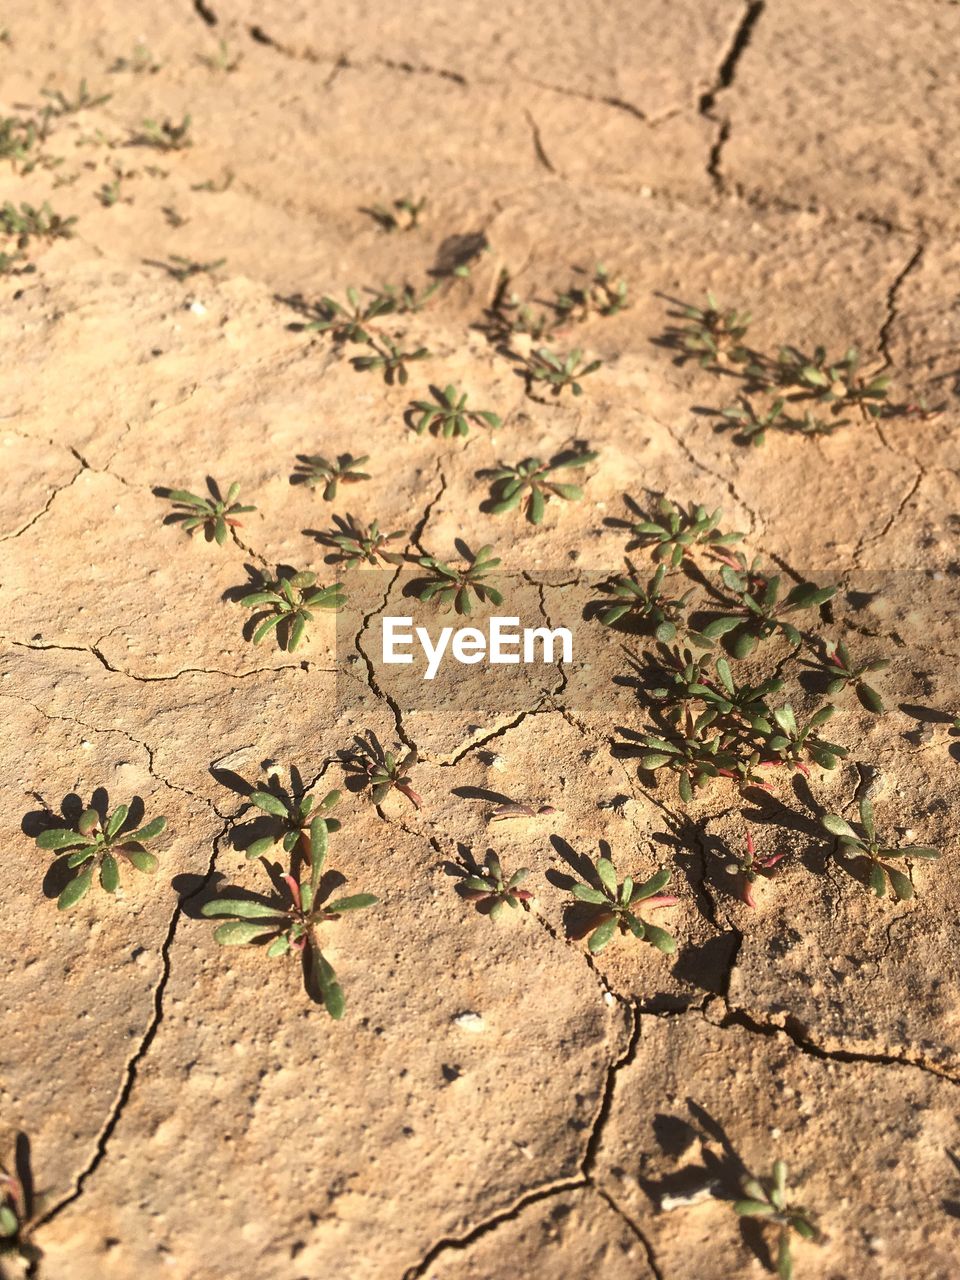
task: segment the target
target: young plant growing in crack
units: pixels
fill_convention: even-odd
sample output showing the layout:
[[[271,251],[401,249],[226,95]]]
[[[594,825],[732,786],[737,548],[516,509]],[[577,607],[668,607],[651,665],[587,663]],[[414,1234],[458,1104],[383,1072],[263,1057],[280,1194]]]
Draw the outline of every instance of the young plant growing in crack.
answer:
[[[642,918],[639,913],[641,909],[653,909],[674,905],[678,898],[660,893],[670,879],[670,869],[663,868],[645,881],[635,885],[633,878],[628,876],[620,885],[612,859],[600,856],[593,863],[598,887],[584,882],[576,882],[571,890],[574,900],[594,908],[585,926],[577,931],[577,937],[589,933],[588,948],[594,955],[603,950],[619,931],[648,942],[666,955],[676,952],[676,941],[672,935]]]
[[[114,896],[120,883],[120,867],[125,862],[140,872],[154,874],[158,868],[158,858],[144,847],[162,833],[166,825],[166,818],[162,816],[133,831],[125,830],[129,816],[129,806],[121,804],[109,815],[91,807],[81,813],[74,827],[51,828],[41,832],[35,840],[39,848],[67,854],[67,866],[77,871],[58,896],[58,909],[65,910],[75,906],[88,892],[97,873],[101,889]]]
[[[644,547],[652,548],[654,558],[675,568],[679,566],[684,558],[697,546],[724,547],[742,540],[745,535],[741,532],[721,533],[718,526],[723,515],[722,509],[717,508],[711,515],[702,504],[685,509],[663,496],[657,503],[656,512],[660,519],[635,522],[630,526],[634,539],[628,546],[628,550]]]
[[[260,621],[253,631],[252,642],[257,646],[272,632],[276,633],[279,647],[289,652],[295,651],[303,638],[308,624],[313,618],[316,611],[336,611],[344,605],[347,597],[341,583],[334,583],[329,586],[317,586],[317,574],[307,571],[281,572],[274,580],[261,573],[263,588],[244,596],[239,602],[242,607],[254,609],[261,615],[265,610],[268,616]]]
[[[491,496],[493,504],[490,508],[492,514],[501,514],[520,508],[532,524],[540,524],[544,517],[546,504],[553,497],[568,501],[580,501],[584,495],[580,485],[561,482],[552,478],[558,472],[584,468],[598,457],[597,452],[560,453],[547,463],[536,457],[527,458],[513,466],[503,466],[486,474],[492,479]]]
[[[61,116],[76,113],[84,109],[91,109],[104,104],[112,98],[112,93],[106,93],[98,95],[90,93],[86,79],[82,78],[80,82],[76,96],[72,98],[68,97],[62,90],[45,88],[41,89],[41,94],[50,99],[52,104],[48,109],[54,116]]]
[[[628,285],[622,278],[614,282],[606,268],[598,263],[587,286],[573,285],[566,292],[558,294],[553,305],[560,324],[585,321],[593,315],[608,317],[615,315],[629,306],[627,299]]]
[[[484,425],[492,429],[498,429],[502,424],[502,419],[494,412],[467,408],[468,394],[461,391],[453,384],[448,384],[442,391],[432,387],[434,401],[413,401],[410,407],[414,429],[418,435],[428,430],[444,438],[467,436],[471,422],[476,426]]]
[[[835,814],[824,814],[820,821],[825,830],[836,838],[848,858],[866,860],[869,887],[878,898],[886,896],[887,882],[898,900],[907,900],[913,896],[914,887],[909,875],[890,865],[890,861],[904,858],[934,860],[940,859],[940,852],[932,848],[913,846],[897,847],[881,845],[876,835],[873,807],[869,799],[861,798],[859,802],[860,820],[864,835],[859,835],[846,820]]]
[[[685,803],[691,803],[694,792],[723,770],[733,773],[737,763],[736,756],[727,750],[729,743],[725,735],[708,736],[708,731],[717,718],[718,712],[713,707],[695,716],[690,708],[684,709],[682,724],[678,725],[678,737],[672,741],[656,735],[645,735],[640,739],[644,750],[640,757],[640,767],[655,773],[664,768],[677,775],[679,797]]]
[[[779,634],[795,647],[800,646],[802,638],[799,630],[785,615],[817,609],[836,594],[837,586],[819,588],[809,583],[795,584],[784,597],[780,599],[781,575],[775,574],[769,576],[760,570],[757,558],[749,566],[740,552],[725,555],[721,576],[724,585],[733,596],[737,607],[737,613],[724,613],[703,627],[703,633],[712,638],[727,636],[726,644],[733,656],[739,659],[749,656],[761,642]]]
[[[343,453],[331,461],[321,455],[297,455],[297,463],[291,480],[291,484],[305,484],[312,488],[323,486],[323,498],[327,501],[335,500],[340,484],[348,485],[371,479],[370,475],[358,469],[369,461],[369,454],[355,457],[349,453]]]
[[[479,549],[473,557],[465,557],[465,564],[457,569],[433,556],[419,557],[418,564],[431,571],[431,576],[419,594],[419,600],[426,602],[436,599],[444,606],[453,605],[456,612],[461,615],[471,613],[474,605],[489,602],[496,606],[502,604],[503,598],[502,593],[484,581],[501,562],[499,558],[491,558],[492,546],[488,545]]]
[[[341,753],[341,760],[347,773],[363,788],[369,787],[371,802],[379,806],[386,800],[392,790],[398,790],[418,811],[423,805],[422,797],[414,790],[409,770],[416,764],[417,753],[415,748],[411,748],[404,753],[385,751],[371,731],[365,737],[357,735],[354,740],[354,747]]]
[[[176,489],[170,490],[167,496],[176,507],[185,508],[167,517],[168,522],[180,522],[187,533],[201,527],[207,543],[214,541],[221,546],[226,542],[230,529],[242,526],[242,521],[236,519],[238,515],[255,511],[257,507],[236,503],[240,487],[237,481],[231,484],[224,498],[216,482],[209,481],[210,497],[204,498],[189,491]]]
[[[296,851],[307,864],[311,863],[314,845],[321,831],[325,834],[336,832],[341,825],[339,820],[328,815],[340,800],[340,792],[332,789],[320,798],[306,787],[298,770],[290,769],[290,786],[284,786],[277,770],[270,773],[264,786],[252,791],[248,797],[251,804],[263,813],[270,828],[267,834],[255,838],[245,850],[248,861],[277,852],[278,845],[288,856]],[[261,822],[258,818],[251,826],[256,831]]]
[[[890,660],[882,658],[868,659],[859,663],[854,661],[845,640],[829,641],[825,644],[826,661],[824,668],[832,677],[826,688],[827,696],[833,696],[848,687],[853,687],[862,706],[874,715],[884,715],[885,706],[879,693],[863,679],[864,675],[886,669],[890,664]]]
[[[168,119],[158,121],[151,119],[142,120],[141,132],[134,135],[130,145],[150,147],[165,152],[185,149],[193,145],[190,135],[191,116],[186,113],[179,125]]]
[[[787,1164],[780,1158],[773,1163],[771,1178],[764,1180],[747,1176],[742,1185],[743,1197],[735,1202],[734,1209],[738,1215],[774,1225],[778,1228],[778,1237],[776,1261],[777,1273],[781,1280],[792,1280],[793,1268],[791,1238],[794,1234],[808,1241],[818,1241],[819,1231],[814,1217],[807,1209],[790,1201],[787,1186]]]
[[[707,292],[707,307],[685,306],[682,315],[689,323],[679,331],[679,340],[684,350],[697,359],[702,368],[722,367],[730,363],[743,364],[751,360],[751,351],[743,344],[751,319],[750,313],[721,308],[712,293]]]
[[[480,873],[466,875],[457,888],[464,899],[475,903],[478,910],[494,921],[499,920],[506,908],[517,910],[534,898],[533,891],[520,887],[530,874],[529,868],[521,867],[507,877],[497,854],[489,849]]]
[[[373,297],[370,301],[362,301],[358,289],[349,286],[346,291],[347,305],[339,303],[329,296],[323,296],[316,308],[319,316],[302,327],[307,331],[314,331],[330,335],[338,345],[346,343],[371,344],[373,340],[364,326],[379,316],[389,313],[393,309],[390,299],[382,295]]]
[[[603,626],[611,626],[625,618],[638,619],[651,628],[656,639],[665,645],[675,639],[681,619],[693,589],[677,597],[670,596],[662,589],[668,566],[660,563],[651,579],[644,586],[634,565],[626,559],[629,573],[616,578],[604,588],[617,599],[612,605],[608,599],[602,602],[605,607],[598,617]]]
[[[602,367],[602,361],[597,359],[587,362],[583,362],[583,353],[581,349],[575,349],[565,356],[558,355],[544,346],[535,350],[528,358],[526,364],[528,378],[531,384],[542,382],[547,385],[554,396],[559,396],[565,388],[569,388],[574,396],[580,396],[583,389],[579,380],[595,372]]]
[[[374,300],[385,305],[385,314],[402,315],[419,313],[442,286],[438,279],[418,292],[414,286],[406,282],[401,286],[386,284],[382,286],[381,290],[373,295]]]
[[[345,518],[334,515],[333,519],[335,528],[322,536],[322,540],[338,549],[339,554],[328,559],[342,562],[346,568],[352,570],[365,563],[378,567],[381,562],[396,565],[403,563],[403,554],[389,550],[389,544],[407,536],[405,530],[396,530],[388,533],[380,531],[379,522],[375,519],[367,526],[362,525],[351,516]]]
[[[351,363],[357,371],[376,370],[382,371],[387,385],[391,386],[395,383],[403,387],[408,382],[409,376],[407,365],[411,362],[428,359],[431,354],[427,347],[418,347],[412,351],[402,352],[397,343],[388,338],[382,338],[380,348],[373,341],[369,344],[377,354],[352,358]]]
[[[732,854],[730,860],[725,863],[725,871],[730,874],[742,876],[741,896],[744,903],[751,908],[757,908],[752,886],[757,880],[759,873],[772,869],[786,854],[776,853],[758,856],[751,830],[746,827],[746,848],[744,853],[738,855]]]
[[[298,882],[292,873],[281,876],[290,902],[278,905],[247,898],[223,896],[205,903],[201,910],[205,917],[228,917],[226,922],[216,927],[213,935],[216,942],[224,946],[249,945],[271,939],[264,953],[271,958],[291,954],[303,960],[306,990],[311,998],[323,1005],[332,1018],[339,1019],[344,1015],[345,999],[334,970],[322,950],[318,931],[322,925],[339,920],[344,914],[370,907],[379,901],[374,895],[361,893],[330,900],[322,892],[322,873],[327,851],[327,831],[323,818],[317,818],[312,825],[310,872]]]

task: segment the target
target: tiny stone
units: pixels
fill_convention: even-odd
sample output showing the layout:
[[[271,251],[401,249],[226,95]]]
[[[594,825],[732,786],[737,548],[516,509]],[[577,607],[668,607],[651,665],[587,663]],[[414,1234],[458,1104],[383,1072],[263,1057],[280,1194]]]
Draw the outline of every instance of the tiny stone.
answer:
[[[608,1006],[613,1006],[616,1002],[616,998],[610,990],[603,993],[603,1001]]]
[[[479,1033],[486,1029],[484,1020],[477,1012],[467,1011],[454,1016],[453,1022],[461,1029],[473,1033]]]
[[[198,316],[202,316],[206,314],[207,310],[203,303],[198,300],[195,300],[189,304],[189,309],[191,313]]]

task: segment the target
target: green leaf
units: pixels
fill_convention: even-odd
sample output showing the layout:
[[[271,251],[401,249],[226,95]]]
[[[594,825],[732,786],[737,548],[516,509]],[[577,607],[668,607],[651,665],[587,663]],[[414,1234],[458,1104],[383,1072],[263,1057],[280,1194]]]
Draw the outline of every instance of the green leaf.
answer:
[[[539,489],[535,488],[530,493],[529,517],[532,523],[537,524],[541,523],[543,519],[545,511],[545,500],[543,494]]]
[[[274,958],[286,954],[289,949],[290,944],[286,935],[281,934],[267,947],[266,951],[267,957]]]
[[[119,867],[116,859],[111,853],[106,853],[101,861],[100,872],[100,885],[108,893],[115,894],[119,885]]]
[[[324,818],[317,816],[310,823],[309,832],[311,856],[311,873],[310,882],[314,894],[319,886],[323,865],[328,851],[328,825]]]
[[[907,846],[898,851],[902,854],[901,855],[913,858],[921,858],[931,860],[938,860],[941,856],[940,851],[932,848],[911,846]]]
[[[671,873],[669,868],[662,868],[647,880],[636,886],[633,890],[630,901],[637,902],[644,900],[660,892],[670,880]]]
[[[276,919],[284,914],[279,909],[260,902],[246,899],[221,897],[210,900],[201,907],[201,914],[207,917],[230,916],[245,919]]]
[[[593,955],[599,953],[611,940],[616,932],[617,922],[615,918],[610,918],[599,925],[590,935],[588,941],[588,948]]]
[[[248,860],[262,856],[268,852],[276,842],[272,837],[267,836],[256,839],[250,844],[246,850],[246,856]]]
[[[843,818],[838,815],[832,814],[826,814],[821,817],[821,825],[831,834],[838,836],[846,836],[851,837],[859,842],[859,838],[851,826]]]
[[[57,904],[59,910],[66,910],[74,906],[80,901],[90,888],[94,869],[92,866],[80,873],[69,882],[59,895]]]
[[[376,904],[379,900],[376,896],[369,894],[356,894],[323,904],[322,908],[323,912],[342,912],[363,909]]]
[[[872,861],[869,874],[869,885],[871,889],[877,897],[882,898],[885,896],[886,888],[886,883],[884,875],[884,870],[879,863]]]
[[[80,845],[90,845],[94,843],[91,838],[65,828],[43,830],[37,837],[36,842],[39,848],[47,850],[60,850]]]
[[[288,818],[288,807],[282,800],[268,792],[255,791],[250,794],[249,799],[252,804],[268,813],[283,818]]]
[[[907,875],[891,866],[885,865],[884,869],[897,898],[902,901],[909,900],[913,896],[914,888],[912,883]]]
[[[246,945],[261,937],[265,937],[272,929],[270,925],[246,920],[229,921],[217,927],[214,931],[213,937],[218,944],[226,946]]]
[[[145,850],[130,849],[132,850],[122,850],[130,863],[139,871],[150,874],[155,873],[159,864],[157,857],[153,854]]]
[[[617,877],[614,865],[610,860],[604,857],[599,857],[596,862],[596,870],[601,883],[611,897],[615,897],[617,892]]]
[[[870,686],[859,681],[855,686],[857,696],[862,705],[872,714],[881,715],[885,713],[885,706],[880,695]]]
[[[734,1211],[741,1216],[751,1217],[768,1216],[772,1215],[775,1211],[772,1205],[765,1202],[753,1199],[742,1199],[735,1202]]]
[[[645,920],[645,937],[650,943],[664,954],[672,954],[676,952],[677,946],[675,938],[666,931]]]
[[[859,802],[859,811],[861,823],[865,830],[868,840],[873,841],[875,838],[875,827],[873,805],[868,797],[863,797]]]
[[[572,896],[581,901],[597,905],[604,904],[608,901],[605,895],[601,891],[582,883],[575,883],[571,890]]]
[[[777,1261],[777,1273],[780,1280],[792,1280],[793,1271],[791,1249],[788,1235],[784,1231],[779,1238]]]
[[[153,820],[145,826],[132,833],[125,838],[129,840],[135,840],[144,842],[154,838],[164,830],[166,825],[166,819],[163,815]]]
[[[107,839],[111,839],[120,829],[126,820],[128,813],[128,805],[120,805],[109,818],[105,832]]]

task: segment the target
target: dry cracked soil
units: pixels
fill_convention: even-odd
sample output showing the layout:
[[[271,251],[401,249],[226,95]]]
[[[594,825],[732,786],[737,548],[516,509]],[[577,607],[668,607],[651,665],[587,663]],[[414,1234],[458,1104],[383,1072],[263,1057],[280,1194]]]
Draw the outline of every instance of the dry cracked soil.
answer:
[[[816,1238],[792,1234],[795,1275],[812,1279],[955,1280],[960,1240],[960,890],[957,886],[960,553],[959,5],[947,1],[589,0],[583,3],[183,0],[155,7],[102,0],[10,0],[0,15],[0,324],[4,354],[0,422],[0,781],[2,785],[0,1099],[1,1274],[11,1280],[581,1280],[727,1280],[775,1273],[779,1221],[737,1215],[743,1180],[787,1161],[790,1204],[809,1210]],[[676,738],[665,653],[643,617],[601,626],[596,594],[630,560],[644,584],[655,568],[638,523],[664,498],[713,510],[763,568],[718,578],[721,549],[693,543],[664,586],[708,611],[738,583],[833,584],[832,598],[794,615],[800,647],[780,628],[731,668],[737,685],[785,682],[710,724],[776,754],[754,722],[789,700],[801,723],[830,698],[836,757],[707,778],[684,800],[668,765],[652,771],[642,735]],[[252,836],[275,829],[249,796],[300,779],[311,794],[341,791],[321,893],[374,893],[377,905],[316,926],[347,999],[339,1021],[312,999],[297,959],[217,945],[204,910],[222,894],[279,904],[288,870],[309,875],[303,842],[248,857]],[[386,614],[465,624],[415,599],[420,556],[449,561],[490,544],[501,561],[502,612],[574,634],[573,656],[530,667],[446,666],[434,684],[381,661],[378,632]],[[125,865],[116,895],[99,886],[60,911],[69,855],[36,844],[90,804],[166,820],[152,877]],[[670,955],[625,932],[591,953],[571,885],[596,880],[601,852],[638,883],[666,867],[672,901],[651,917],[678,942]],[[318,611],[295,650],[284,627],[255,646],[242,595],[283,566],[347,588],[341,612]],[[491,469],[572,451],[596,455],[557,479],[583,491],[549,499],[542,522],[491,510]],[[683,303],[705,308],[708,289],[723,307],[749,309],[754,383],[725,345],[715,360],[685,346]],[[860,827],[858,801],[870,800],[887,845],[933,847],[941,859],[899,858],[902,894],[821,826],[827,812]],[[254,506],[219,544],[171,519],[170,488],[204,492],[208,475]],[[501,421],[456,436],[417,430],[412,404],[451,384]],[[495,920],[462,890],[493,849],[533,896]],[[419,806],[395,787],[376,802],[348,753],[360,738],[406,757]],[[408,283],[417,293],[363,322],[373,347],[329,320],[325,303]],[[844,637],[855,661],[889,660],[870,680],[885,711],[830,685],[828,643]],[[369,476],[325,499],[322,486],[292,483],[298,457],[351,453]],[[530,376],[539,347],[600,362],[576,396]],[[396,560],[343,567],[331,536],[377,519]],[[753,447],[721,409],[772,407],[781,378],[787,411]],[[833,414],[860,374],[827,366],[853,346],[886,397]],[[698,713],[723,697],[719,642],[682,692]],[[425,355],[400,374],[353,364],[389,344]],[[589,283],[598,262],[628,286],[623,308]],[[749,830],[761,862],[780,856],[748,883],[742,864]],[[814,373],[786,379],[788,344]]]

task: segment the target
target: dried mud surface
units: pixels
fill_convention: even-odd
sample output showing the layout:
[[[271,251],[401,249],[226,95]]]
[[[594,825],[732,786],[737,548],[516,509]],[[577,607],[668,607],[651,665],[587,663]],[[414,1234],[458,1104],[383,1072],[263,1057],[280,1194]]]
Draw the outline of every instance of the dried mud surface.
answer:
[[[77,216],[74,235],[30,249],[35,270],[1,275],[0,783],[2,787],[0,1163],[26,1134],[34,1183],[33,1259],[0,1258],[0,1274],[42,1280],[512,1280],[736,1278],[766,1274],[772,1241],[731,1212],[740,1177],[783,1155],[824,1240],[795,1247],[799,1277],[953,1280],[960,1241],[960,890],[957,886],[960,553],[960,262],[957,248],[960,7],[935,0],[848,6],[731,0],[483,5],[184,0],[165,6],[11,0],[0,21],[3,116],[32,113],[82,80],[109,100],[55,118],[36,168],[0,161],[0,198]],[[382,683],[369,649],[375,618],[404,598],[393,574],[368,574],[339,622],[324,614],[297,653],[248,643],[235,594],[259,568],[290,564],[333,575],[315,533],[346,512],[404,531],[411,555],[491,542],[555,626],[576,600],[578,573],[612,573],[622,564],[624,501],[661,494],[722,509],[753,551],[791,575],[838,582],[828,627],[889,658],[879,719],[846,696],[830,736],[851,748],[841,767],[746,798],[721,779],[687,805],[612,749],[621,726],[643,721],[621,652],[550,673],[547,690],[475,710],[444,696],[409,708]],[[225,885],[261,888],[239,838],[251,812],[242,786],[275,760],[328,788],[344,784],[339,753],[361,732],[418,748],[419,812],[395,793],[378,808],[347,789],[331,859],[352,886],[382,899],[331,935],[349,1006],[338,1024],[307,1000],[296,966],[216,946],[199,906]],[[855,346],[903,392],[944,405],[937,417],[858,424],[817,440],[773,432],[762,449],[743,448],[703,410],[733,399],[714,377],[662,346],[670,298],[699,302],[705,292],[751,308],[768,344]],[[529,396],[520,369],[477,329],[504,268],[523,297],[543,297],[600,260],[629,281],[630,308],[586,323],[561,341],[604,361],[578,399]],[[57,913],[57,870],[30,838],[66,798],[100,789],[168,817],[159,873]],[[350,366],[358,351],[304,330],[295,303],[365,285],[423,280],[479,235],[490,245],[465,279],[447,277],[430,306],[381,327],[433,353],[402,388]],[[667,861],[679,900],[662,918],[681,943],[674,957],[624,938],[595,958],[567,932],[568,879],[606,843],[639,876]],[[825,808],[852,816],[867,782],[886,830],[944,855],[916,869],[917,897],[879,902],[841,869],[817,823]],[[542,526],[482,511],[483,469],[579,443],[597,451],[582,503],[551,503]],[[167,524],[158,486],[198,488],[211,473],[258,507],[222,549]],[[456,895],[452,868],[491,849],[533,870],[534,906],[495,926]],[[447,442],[408,429],[408,402],[452,381],[501,415],[503,428]],[[328,502],[289,479],[298,453],[371,454],[371,480]],[[724,871],[724,850],[741,848],[745,816],[766,847],[787,855],[747,908]],[[129,144],[142,122],[190,116],[192,146],[167,153]],[[387,234],[363,209],[408,193],[428,199],[420,226]],[[556,812],[489,827],[489,799],[499,795]],[[217,267],[178,281],[173,256]]]

